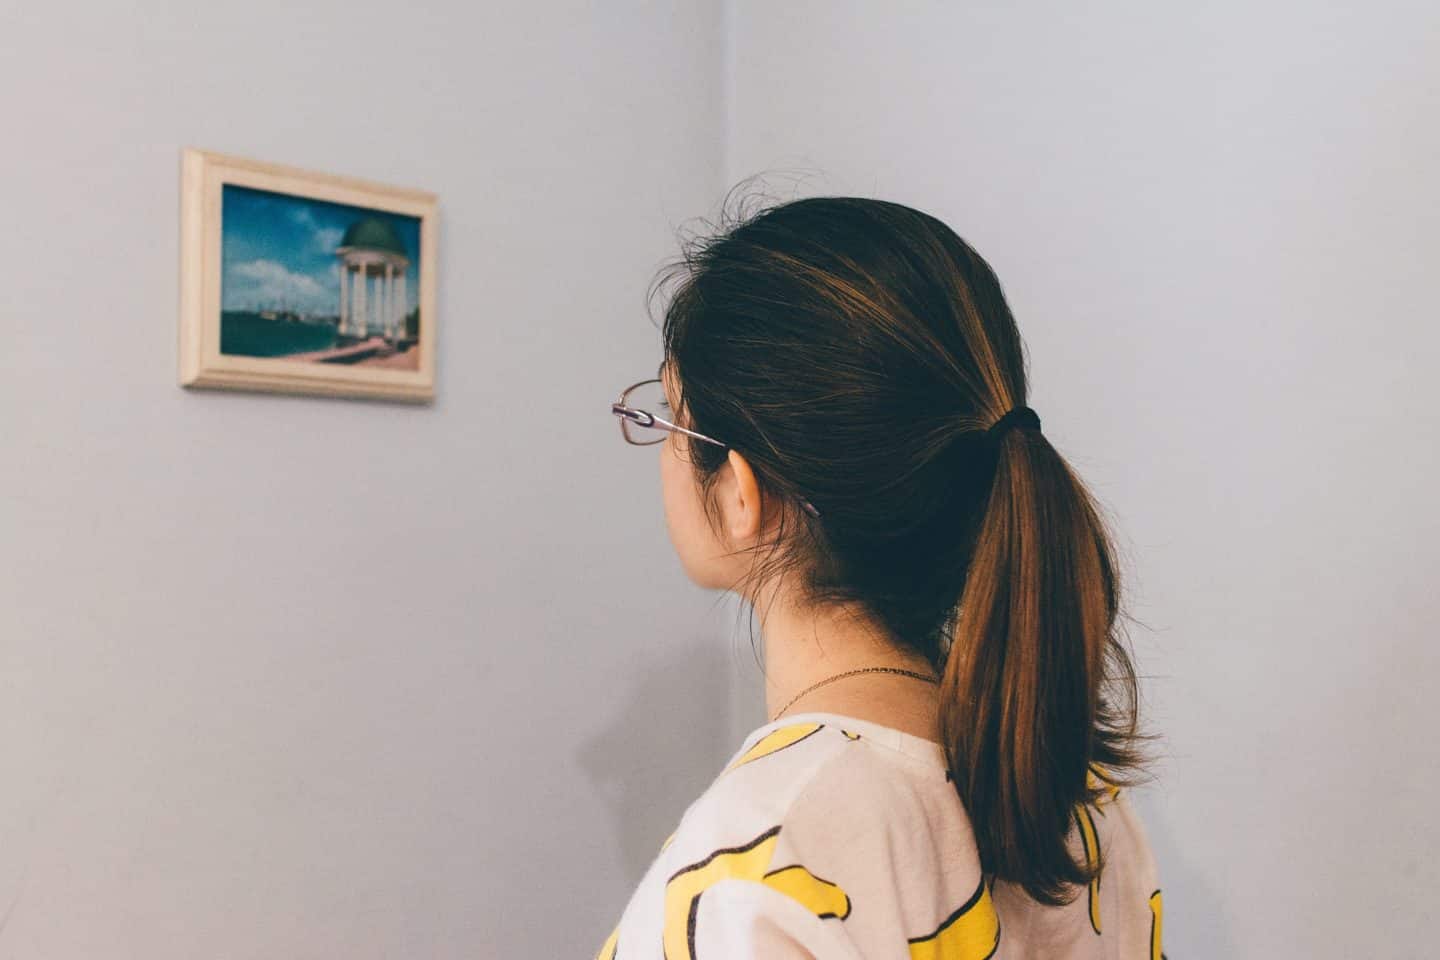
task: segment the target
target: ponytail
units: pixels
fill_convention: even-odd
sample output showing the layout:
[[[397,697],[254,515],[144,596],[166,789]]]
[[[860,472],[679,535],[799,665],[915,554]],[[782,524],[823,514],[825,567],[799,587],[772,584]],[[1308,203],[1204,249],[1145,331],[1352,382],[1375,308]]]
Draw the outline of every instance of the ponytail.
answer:
[[[1112,633],[1117,613],[1118,584],[1112,548],[1092,499],[1057,451],[1036,431],[1011,429],[996,440],[994,479],[977,529],[943,675],[939,725],[955,785],[971,819],[983,867],[990,875],[1020,884],[1037,901],[1056,905],[1074,899],[1069,887],[1091,881],[1102,865],[1073,851],[1069,839],[1077,805],[1094,799],[1110,784],[1127,783],[1126,770],[1142,763],[1135,746],[1135,679],[1128,655]],[[1110,666],[1127,706],[1117,710],[1110,702]],[[1105,768],[1105,782],[1086,781],[1092,762]]]

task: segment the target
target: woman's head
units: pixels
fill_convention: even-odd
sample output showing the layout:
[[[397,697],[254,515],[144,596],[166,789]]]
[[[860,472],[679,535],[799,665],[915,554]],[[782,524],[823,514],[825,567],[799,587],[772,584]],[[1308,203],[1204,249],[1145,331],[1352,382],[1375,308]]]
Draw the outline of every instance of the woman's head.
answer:
[[[724,442],[724,447],[669,433],[661,457],[667,524],[688,574],[704,586],[731,588],[753,601],[783,581],[795,603],[860,607],[903,649],[920,653],[942,673],[941,729],[955,783],[973,822],[985,868],[1051,902],[1093,869],[1075,861],[1066,841],[1074,805],[1087,797],[1087,767],[1099,763],[1117,783],[1138,766],[1133,669],[1115,634],[1118,588],[1109,540],[1090,497],[1048,440],[1034,429],[1014,429],[992,443],[985,430],[1028,397],[1022,341],[995,274],[977,252],[938,219],[900,204],[850,197],[821,197],[765,208],[687,246],[663,323],[665,385],[678,423]]]
[[[955,605],[953,578],[934,570],[936,558],[958,560],[952,525],[935,529],[943,514],[971,519],[987,484],[984,470],[947,469],[984,453],[978,440],[987,425],[1025,397],[1020,339],[989,267],[941,222],[903,206],[853,198],[816,198],[771,209],[691,246],[682,265],[684,279],[665,313],[663,377],[678,421],[726,442],[725,448],[670,434],[663,460],[673,530],[693,531],[697,511],[718,543],[728,542],[725,510],[734,495],[736,453],[750,467],[768,507],[766,521],[781,538],[741,583],[725,583],[750,596],[761,582],[808,568],[813,601],[837,600],[835,588],[875,586],[877,575],[903,584],[895,616],[917,618],[914,571],[928,575],[938,596],[928,620]],[[696,496],[685,497],[675,460],[687,460]],[[827,530],[833,539],[826,551],[807,541]],[[797,509],[803,498],[817,505],[819,519]],[[698,536],[676,543],[683,558]],[[971,482],[956,496],[955,480]]]

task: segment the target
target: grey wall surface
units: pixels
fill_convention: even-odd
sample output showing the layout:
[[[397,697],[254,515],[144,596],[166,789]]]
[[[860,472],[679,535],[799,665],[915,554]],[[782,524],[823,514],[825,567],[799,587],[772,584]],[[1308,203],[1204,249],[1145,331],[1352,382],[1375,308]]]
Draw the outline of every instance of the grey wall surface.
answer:
[[[1440,774],[1432,695],[1440,681],[1436,479],[1440,456],[1436,283],[1440,264],[1440,8],[1425,2],[1323,3],[908,5],[891,17],[864,3],[741,3],[730,28],[728,182],[765,170],[795,171],[800,193],[859,193],[907,202],[944,218],[996,267],[1032,353],[1033,400],[1048,432],[1115,515],[1131,579],[1132,636],[1145,680],[1152,729],[1168,738],[1160,783],[1139,797],[1163,873],[1169,957],[1432,957],[1440,847],[1434,805]]]
[[[653,374],[661,352],[643,300],[654,269],[675,250],[673,227],[712,206],[720,188],[720,11],[709,4],[261,3],[108,3],[0,5],[0,111],[8,135],[0,155],[6,227],[0,228],[0,544],[0,958],[591,957],[655,849],[731,750],[728,677],[749,666],[749,650],[730,641],[732,616],[685,580],[665,537],[654,451],[624,445],[607,405],[624,385]],[[438,400],[433,407],[182,390],[176,384],[179,158],[184,145],[431,190],[441,198]]]

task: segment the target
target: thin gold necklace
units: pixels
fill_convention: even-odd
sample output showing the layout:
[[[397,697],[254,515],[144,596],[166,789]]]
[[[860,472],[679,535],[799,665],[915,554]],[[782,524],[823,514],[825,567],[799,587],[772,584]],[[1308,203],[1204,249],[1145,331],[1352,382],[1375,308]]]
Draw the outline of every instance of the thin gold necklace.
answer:
[[[849,676],[870,672],[887,672],[905,675],[928,682],[938,684],[938,679],[918,672],[901,668],[881,666],[856,669],[835,675],[810,686],[791,699],[769,722],[777,720],[799,699],[813,690],[824,685]]]

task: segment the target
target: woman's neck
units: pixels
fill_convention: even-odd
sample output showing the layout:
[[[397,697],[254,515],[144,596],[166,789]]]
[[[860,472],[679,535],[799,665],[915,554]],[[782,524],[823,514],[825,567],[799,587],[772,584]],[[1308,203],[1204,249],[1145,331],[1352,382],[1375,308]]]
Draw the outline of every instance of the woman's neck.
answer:
[[[766,717],[772,719],[803,691],[825,679],[853,670],[877,666],[896,667],[935,677],[934,669],[921,655],[898,648],[872,620],[851,610],[800,608],[784,593],[757,606],[764,642]],[[870,672],[835,680],[798,697],[782,716],[807,712],[825,712],[857,717],[938,742],[938,686],[898,673]]]

